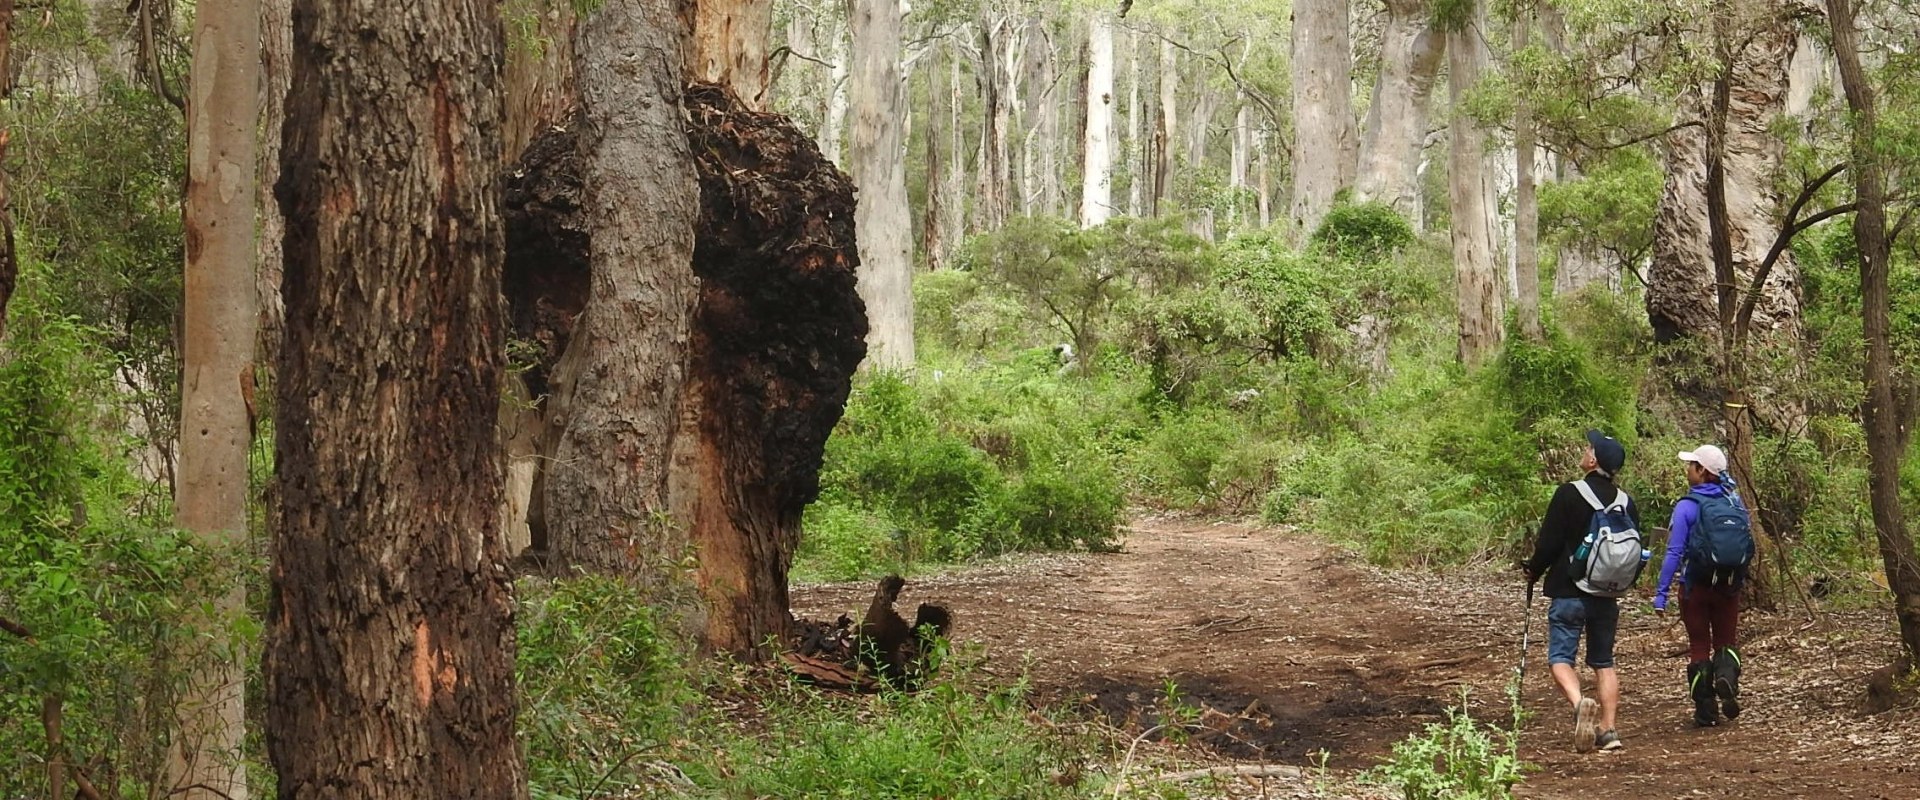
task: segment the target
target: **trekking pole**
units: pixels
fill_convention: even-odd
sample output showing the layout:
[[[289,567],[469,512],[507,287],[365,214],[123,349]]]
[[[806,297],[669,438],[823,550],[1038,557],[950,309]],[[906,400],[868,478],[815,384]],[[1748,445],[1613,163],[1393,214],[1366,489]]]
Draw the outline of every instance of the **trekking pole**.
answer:
[[[1522,649],[1518,672],[1519,686],[1516,692],[1516,699],[1524,694],[1525,678],[1528,653],[1530,646],[1531,607],[1534,597],[1535,583],[1529,580],[1526,590],[1526,596],[1523,618],[1523,630]]]

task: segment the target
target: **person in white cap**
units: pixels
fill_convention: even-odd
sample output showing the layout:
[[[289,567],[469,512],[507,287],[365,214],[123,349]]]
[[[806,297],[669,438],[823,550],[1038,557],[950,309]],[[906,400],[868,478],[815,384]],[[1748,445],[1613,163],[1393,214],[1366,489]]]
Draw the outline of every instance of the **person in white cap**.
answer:
[[[1679,454],[1691,491],[1675,504],[1660,581],[1653,601],[1656,611],[1665,612],[1675,578],[1681,583],[1680,611],[1689,639],[1690,658],[1686,675],[1697,727],[1718,725],[1720,713],[1730,720],[1740,715],[1739,682],[1742,665],[1736,648],[1741,595],[1754,549],[1748,511],[1735,491],[1725,452],[1712,444]]]

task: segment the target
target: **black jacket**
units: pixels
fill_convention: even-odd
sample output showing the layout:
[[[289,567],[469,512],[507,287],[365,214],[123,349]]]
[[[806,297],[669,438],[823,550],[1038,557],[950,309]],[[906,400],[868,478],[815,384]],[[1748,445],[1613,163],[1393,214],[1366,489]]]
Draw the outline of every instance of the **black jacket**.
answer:
[[[1551,598],[1566,598],[1586,596],[1566,574],[1566,566],[1572,553],[1587,533],[1594,511],[1570,481],[1559,486],[1551,499],[1537,536],[1534,551],[1524,567],[1530,579],[1544,575],[1544,594]],[[1602,502],[1611,502],[1618,490],[1611,478],[1594,471],[1583,479]],[[1637,527],[1641,527],[1639,509],[1629,497],[1627,511]]]

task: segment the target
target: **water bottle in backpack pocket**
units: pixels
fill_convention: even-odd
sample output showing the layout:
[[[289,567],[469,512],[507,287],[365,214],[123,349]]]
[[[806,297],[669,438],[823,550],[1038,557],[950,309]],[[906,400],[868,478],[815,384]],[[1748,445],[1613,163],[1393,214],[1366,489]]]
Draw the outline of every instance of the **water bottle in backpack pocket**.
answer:
[[[1698,520],[1688,533],[1685,556],[1691,575],[1709,575],[1712,583],[1732,582],[1741,570],[1751,563],[1755,550],[1748,512],[1736,496],[1729,494],[1710,495],[1692,491],[1685,499],[1694,501],[1699,508]]]
[[[1579,590],[1594,596],[1617,598],[1628,594],[1646,564],[1641,533],[1627,511],[1628,495],[1618,491],[1612,503],[1603,503],[1584,480],[1573,484],[1593,510],[1587,533],[1570,557],[1568,573]]]

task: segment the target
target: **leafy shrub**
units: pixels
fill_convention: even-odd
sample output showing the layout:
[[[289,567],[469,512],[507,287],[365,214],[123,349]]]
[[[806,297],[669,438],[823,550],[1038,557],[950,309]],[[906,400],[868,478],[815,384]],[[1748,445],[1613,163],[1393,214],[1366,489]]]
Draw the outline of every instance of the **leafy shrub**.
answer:
[[[1342,203],[1329,210],[1310,238],[1310,242],[1332,256],[1352,262],[1364,263],[1379,262],[1414,244],[1418,238],[1407,220],[1385,203],[1377,201],[1360,203]]]
[[[1498,730],[1477,722],[1468,714],[1464,694],[1460,709],[1449,708],[1446,723],[1428,723],[1423,730],[1395,745],[1387,761],[1374,769],[1370,777],[1377,782],[1398,791],[1406,800],[1507,800],[1528,766],[1518,756],[1518,719],[1511,730]]]
[[[828,444],[822,498],[808,510],[796,570],[806,577],[851,579],[928,562],[944,562],[1021,550],[1111,548],[1125,498],[1109,457],[1098,448],[1100,416],[1088,414],[1090,405],[1055,373],[1053,356],[1045,350],[1030,351],[1002,367],[933,380],[878,375],[856,388],[845,416]]]
[[[102,432],[115,422],[97,417],[100,397],[111,396],[90,331],[43,311],[35,287],[15,299],[4,349],[0,349],[0,614],[32,631],[32,641],[0,632],[0,718],[25,721],[38,718],[45,699],[58,698],[68,752],[106,757],[108,765],[94,779],[137,783],[158,771],[168,719],[142,710],[171,707],[178,680],[198,658],[242,659],[233,652],[207,652],[181,631],[181,613],[199,606],[183,589],[189,576],[207,575],[239,554],[199,552],[176,533],[126,511],[141,487],[115,456]],[[48,746],[39,725],[0,725],[0,752],[46,755]],[[45,795],[43,769],[0,772],[0,797]]]
[[[637,590],[616,578],[586,577],[560,581],[526,580],[517,585],[518,687],[522,695],[520,728],[525,744],[533,797],[609,796],[649,784],[645,760],[629,758],[631,753],[664,751],[687,733],[682,724],[697,696],[685,678],[683,659],[661,632],[656,613]]]

